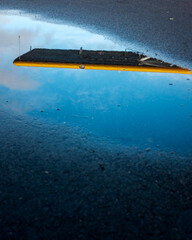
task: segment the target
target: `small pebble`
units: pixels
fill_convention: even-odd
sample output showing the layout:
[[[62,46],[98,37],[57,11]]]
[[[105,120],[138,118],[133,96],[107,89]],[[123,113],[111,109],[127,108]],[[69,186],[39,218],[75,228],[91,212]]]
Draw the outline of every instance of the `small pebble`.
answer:
[[[145,151],[149,152],[151,149],[152,148],[146,148]]]
[[[173,83],[169,83],[169,85],[173,85]]]
[[[175,19],[171,17],[171,18],[168,19],[171,21],[173,21]]]
[[[99,163],[100,168],[103,170],[104,170],[104,167],[102,163]]]
[[[43,112],[43,110],[40,110],[40,112]]]
[[[61,109],[58,108],[55,110],[59,111]]]

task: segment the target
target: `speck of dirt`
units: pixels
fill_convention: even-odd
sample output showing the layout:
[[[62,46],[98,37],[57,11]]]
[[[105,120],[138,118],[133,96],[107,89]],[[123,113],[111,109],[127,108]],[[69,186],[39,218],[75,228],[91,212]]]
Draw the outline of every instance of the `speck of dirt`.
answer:
[[[148,152],[152,149],[150,148],[146,148],[145,151]]]
[[[102,163],[99,163],[99,165],[102,171],[103,170],[105,169]]]

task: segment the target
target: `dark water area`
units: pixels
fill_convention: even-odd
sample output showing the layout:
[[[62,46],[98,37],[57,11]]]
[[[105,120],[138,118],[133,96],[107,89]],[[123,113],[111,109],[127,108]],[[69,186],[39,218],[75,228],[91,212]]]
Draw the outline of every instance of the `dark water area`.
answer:
[[[77,49],[81,48],[96,50],[123,50],[128,46],[118,42],[114,42],[105,36],[78,27],[41,21],[17,11],[0,11],[0,32],[0,136],[0,239],[191,239],[192,200],[191,178],[192,154],[192,75],[178,74],[105,71],[100,71],[45,68],[17,67],[13,65],[13,60],[19,55],[18,36],[21,36],[21,53],[28,51],[30,46],[60,49]],[[130,43],[130,49],[135,46]]]

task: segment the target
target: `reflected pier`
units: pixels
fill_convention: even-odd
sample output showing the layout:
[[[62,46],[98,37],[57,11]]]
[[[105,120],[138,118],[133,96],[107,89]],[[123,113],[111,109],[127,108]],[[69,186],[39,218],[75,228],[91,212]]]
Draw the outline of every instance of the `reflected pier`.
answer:
[[[173,73],[187,74],[191,74],[190,70],[171,64],[162,61],[154,58],[147,57],[141,53],[137,53],[124,51],[105,51],[101,50],[97,51],[89,50],[83,50],[81,47],[80,50],[72,50],[50,49],[42,49],[38,48],[30,51],[20,56],[13,61],[14,65],[19,66],[42,67],[64,68],[79,69],[105,70],[129,71],[150,72]]]

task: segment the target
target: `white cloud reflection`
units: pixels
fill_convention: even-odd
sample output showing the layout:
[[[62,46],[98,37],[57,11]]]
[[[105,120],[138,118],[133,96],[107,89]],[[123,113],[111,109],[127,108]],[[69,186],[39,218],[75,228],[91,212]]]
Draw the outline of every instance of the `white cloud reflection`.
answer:
[[[29,51],[30,47],[34,48],[77,49],[81,47],[94,50],[100,49],[107,50],[122,50],[123,48],[109,40],[105,39],[105,37],[101,35],[91,33],[83,29],[77,27],[65,25],[49,23],[35,20],[34,16],[27,16],[20,12],[14,11],[0,11],[0,53],[1,51],[0,60],[0,84],[12,89],[19,89],[21,90],[28,89],[32,90],[39,85],[32,79],[31,72],[35,72],[29,68],[20,68],[13,65],[13,61],[19,54],[19,47],[18,36],[21,35],[21,54]]]
[[[32,90],[36,88],[39,84],[36,82],[32,80],[27,76],[20,74],[18,74],[14,75],[12,71],[12,73],[6,71],[0,70],[0,76],[1,74],[0,80],[0,84],[9,88],[9,89],[22,90]]]

